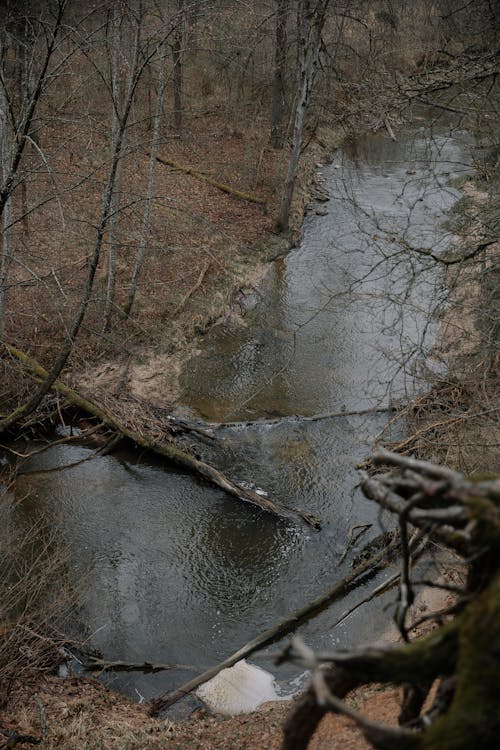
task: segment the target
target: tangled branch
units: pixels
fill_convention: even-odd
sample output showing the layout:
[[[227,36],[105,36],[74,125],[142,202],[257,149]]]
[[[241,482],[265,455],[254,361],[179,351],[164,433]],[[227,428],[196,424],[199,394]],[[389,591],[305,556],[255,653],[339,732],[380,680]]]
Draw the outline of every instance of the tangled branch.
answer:
[[[354,721],[374,748],[382,750],[465,750],[476,744],[482,748],[496,748],[500,726],[500,687],[497,679],[500,662],[500,479],[474,482],[451,469],[380,450],[372,458],[372,463],[385,468],[382,474],[363,476],[362,489],[368,497],[398,516],[402,533],[400,589],[396,620],[405,642],[394,646],[315,654],[300,640],[294,639],[280,659],[297,662],[311,671],[311,685],[286,723],[283,750],[301,750],[306,747],[319,721],[328,710],[346,715]],[[454,607],[455,618],[440,626],[424,638],[409,643],[406,615],[414,597],[409,566],[408,529],[415,528],[456,551],[469,567],[465,594]],[[398,728],[370,721],[343,700],[352,689],[374,681],[404,685],[405,689]],[[422,711],[436,678],[439,684],[430,709]]]

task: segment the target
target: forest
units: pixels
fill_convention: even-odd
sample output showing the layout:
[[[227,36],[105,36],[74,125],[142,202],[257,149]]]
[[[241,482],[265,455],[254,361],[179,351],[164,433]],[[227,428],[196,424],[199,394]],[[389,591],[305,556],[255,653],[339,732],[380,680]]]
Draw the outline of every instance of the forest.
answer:
[[[214,0],[1,0],[0,49],[0,748],[38,744],[50,748],[264,747],[457,749],[497,747],[500,643],[500,462],[499,458],[500,212],[500,4],[495,0]],[[306,674],[297,695],[252,713],[221,719],[203,698],[205,685],[248,657],[273,674],[288,698],[293,677]]]

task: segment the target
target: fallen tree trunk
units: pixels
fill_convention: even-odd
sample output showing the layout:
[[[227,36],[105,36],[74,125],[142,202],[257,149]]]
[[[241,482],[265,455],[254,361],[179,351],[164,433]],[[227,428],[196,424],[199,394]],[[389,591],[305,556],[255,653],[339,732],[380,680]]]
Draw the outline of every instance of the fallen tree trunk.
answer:
[[[265,206],[266,202],[265,200],[257,196],[240,191],[218,181],[191,167],[182,165],[172,160],[165,159],[158,156],[156,156],[156,160],[163,165],[172,167],[174,169],[204,181],[222,191],[241,200],[254,203]]]
[[[316,422],[331,419],[352,416],[360,416],[383,413],[389,413],[397,411],[396,407],[389,406],[387,407],[375,407],[359,410],[345,411],[347,410],[325,412],[309,416],[295,415],[249,420],[244,420],[229,422],[209,422],[201,423],[184,420],[179,420],[189,429],[194,429],[215,430],[227,428],[270,426],[291,423]]]
[[[294,520],[298,518],[314,528],[319,529],[321,524],[316,517],[304,511],[283,506],[252,490],[235,483],[216,468],[194,457],[175,444],[164,441],[160,442],[152,440],[129,428],[104,408],[90,401],[57,379],[50,388],[61,394],[72,405],[97,418],[104,424],[120,435],[184,468],[196,473],[234,497],[280,517]],[[22,364],[23,368],[32,378],[45,380],[49,374],[38,362],[14,347],[4,343],[4,347],[8,353]]]
[[[156,715],[174,704],[197,688],[217,675],[223,669],[231,667],[242,659],[267,646],[296,630],[299,626],[318,614],[334,602],[347,594],[354,584],[366,574],[374,573],[387,565],[391,555],[400,545],[399,535],[394,535],[391,542],[377,554],[356,566],[353,570],[326,592],[293,614],[285,620],[269,628],[246,644],[224,660],[186,683],[180,687],[151,702],[150,714]]]

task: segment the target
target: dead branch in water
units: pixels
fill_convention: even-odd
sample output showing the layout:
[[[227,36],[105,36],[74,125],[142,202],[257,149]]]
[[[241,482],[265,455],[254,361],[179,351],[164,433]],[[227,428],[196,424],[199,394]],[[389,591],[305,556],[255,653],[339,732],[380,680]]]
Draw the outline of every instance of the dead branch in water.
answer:
[[[351,589],[364,576],[373,574],[387,565],[392,553],[398,548],[400,541],[398,536],[394,535],[389,543],[379,552],[358,565],[348,574],[322,595],[291,615],[286,619],[261,633],[224,660],[178,688],[157,699],[152,701],[150,711],[152,715],[156,715],[171,706],[225,669],[231,667],[239,661],[284,637],[328,607],[335,601],[346,595]]]
[[[290,423],[295,423],[314,422],[337,418],[352,416],[360,416],[384,413],[391,413],[396,411],[396,407],[374,407],[366,409],[346,411],[347,410],[325,412],[309,416],[295,415],[258,419],[245,421],[245,420],[222,422],[191,422],[187,420],[179,420],[181,424],[192,430],[202,429],[205,431],[216,430],[228,428],[240,428],[278,425]]]
[[[116,433],[178,465],[199,475],[237,499],[251,504],[278,517],[294,520],[299,518],[313,528],[320,529],[320,523],[316,517],[304,511],[283,506],[251,489],[239,485],[214,467],[194,457],[172,442],[153,440],[131,429],[120,421],[106,409],[90,401],[57,379],[50,388],[63,396],[72,405],[97,418]],[[39,363],[11,345],[3,344],[8,353],[20,362],[25,372],[35,379],[44,379],[48,377],[48,373]]]

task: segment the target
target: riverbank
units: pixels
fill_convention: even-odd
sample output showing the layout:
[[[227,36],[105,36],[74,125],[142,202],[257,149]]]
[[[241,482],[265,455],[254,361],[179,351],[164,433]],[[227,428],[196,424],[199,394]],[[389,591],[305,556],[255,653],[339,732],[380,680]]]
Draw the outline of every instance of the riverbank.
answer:
[[[470,476],[500,473],[500,455],[498,449],[500,442],[500,314],[500,283],[498,277],[500,264],[500,212],[500,179],[497,171],[488,169],[485,173],[471,176],[461,186],[462,197],[455,206],[448,223],[450,230],[457,235],[458,252],[466,257],[472,252],[475,256],[464,262],[446,267],[444,282],[448,291],[447,303],[439,323],[436,345],[430,363],[427,392],[406,409],[408,434],[397,449],[446,464]]]
[[[31,686],[30,695],[19,696],[19,703],[14,702],[9,717],[0,716],[1,727],[36,736],[41,736],[39,700],[43,706],[46,730],[42,746],[48,750],[74,750],[75,746],[83,750],[183,750],[189,748],[200,750],[258,750],[262,748],[279,750],[282,739],[282,727],[291,705],[280,703],[266,704],[258,712],[231,718],[216,717],[200,712],[187,723],[177,723],[167,720],[150,719],[144,707],[109,692],[100,684],[89,680],[66,680],[49,676],[36,686]],[[349,721],[341,717],[327,717],[318,730],[310,746],[311,750],[369,750],[369,746]],[[374,688],[360,691],[351,696],[351,703],[369,715],[393,724],[397,717],[399,692],[394,690],[381,693]]]
[[[279,750],[283,739],[283,726],[294,705],[295,699],[264,704],[254,712],[231,717],[214,715],[202,708],[197,709],[185,722],[152,718],[147,707],[109,690],[96,680],[79,677],[61,677],[47,674],[17,687],[12,696],[8,708],[0,711],[0,729],[43,738],[43,747],[49,750],[73,750],[76,746],[83,750],[183,750],[188,747],[197,750],[256,750],[260,748]],[[371,750],[371,746],[352,722],[344,717],[328,714],[320,723],[309,746],[309,750]],[[371,685],[351,692],[346,702],[371,719],[397,726],[402,690]],[[409,623],[418,621],[423,614],[448,609],[454,596],[443,590],[429,588],[420,593],[412,611]],[[400,639],[397,630],[392,624],[378,643],[395,643]],[[428,622],[418,625],[413,637],[425,636],[434,626]],[[443,582],[458,585],[462,572],[449,572]]]

